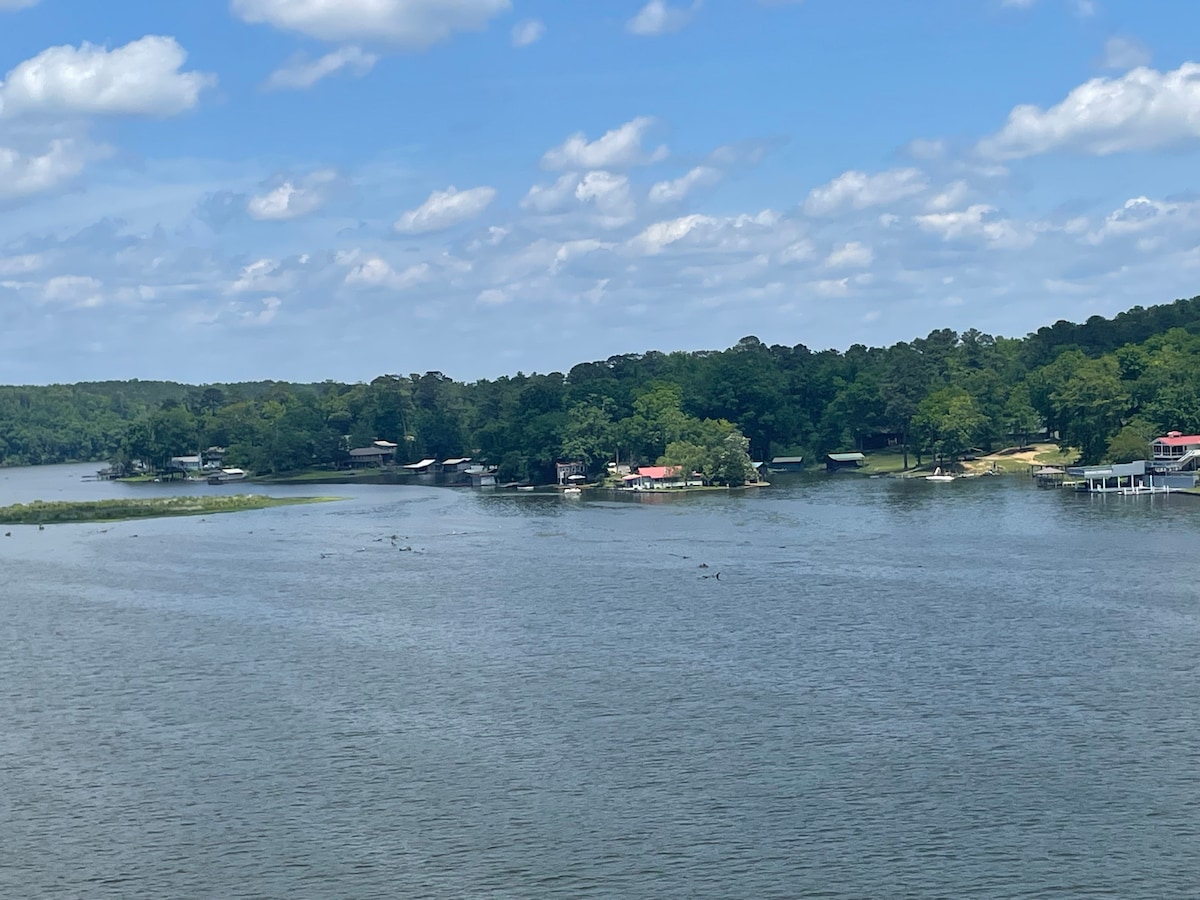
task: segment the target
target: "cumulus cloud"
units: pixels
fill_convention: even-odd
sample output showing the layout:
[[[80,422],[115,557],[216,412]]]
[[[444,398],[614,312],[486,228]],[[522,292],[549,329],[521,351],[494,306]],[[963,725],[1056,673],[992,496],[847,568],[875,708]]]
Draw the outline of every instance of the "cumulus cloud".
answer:
[[[22,254],[16,256],[0,257],[0,276],[10,277],[16,275],[29,274],[42,268],[45,262],[41,254]]]
[[[378,56],[367,52],[356,46],[348,46],[337,49],[315,60],[300,58],[294,59],[270,74],[263,86],[266,90],[300,90],[309,88],[322,80],[345,70],[356,76],[360,77],[368,73],[378,61]]]
[[[697,166],[679,178],[673,180],[661,181],[653,185],[649,193],[650,202],[663,204],[680,202],[696,190],[716,184],[722,177],[720,170],[710,166]]]
[[[102,290],[103,286],[99,280],[91,276],[63,275],[50,278],[42,288],[42,301],[72,307],[94,307],[102,305],[104,301]]]
[[[9,199],[26,197],[52,190],[72,180],[81,173],[90,155],[94,155],[102,151],[94,148],[90,153],[71,139],[53,140],[43,154],[24,154],[15,149],[0,146],[0,198]]]
[[[275,319],[282,305],[281,299],[274,296],[262,299],[260,308],[256,310],[245,310],[240,315],[240,323],[247,326],[260,326],[268,324]]]
[[[561,175],[553,184],[532,185],[520,203],[521,208],[544,214],[563,211],[570,206],[580,182],[578,173],[571,172]]]
[[[1105,42],[1102,64],[1105,68],[1123,70],[1149,65],[1151,59],[1151,55],[1147,47],[1139,41],[1133,38],[1125,36],[1112,36]]]
[[[978,152],[993,159],[1018,159],[1058,150],[1071,150],[1099,156],[1126,151],[1151,150],[1200,137],[1200,64],[1189,62],[1168,73],[1139,66],[1119,78],[1095,78],[1072,90],[1061,103],[1044,110],[1032,105],[1020,105],[1011,111],[1004,129],[978,143]]]
[[[701,6],[700,0],[696,0],[690,7],[678,7],[669,5],[665,0],[649,0],[632,19],[626,23],[626,28],[629,33],[640,36],[657,36],[678,31],[687,26]]]
[[[429,263],[419,263],[398,272],[385,260],[377,256],[367,258],[355,265],[345,277],[344,282],[348,286],[364,288],[386,288],[396,290],[404,290],[412,288],[428,280],[433,272]]]
[[[78,47],[66,46],[52,47],[15,67],[0,85],[0,115],[11,117],[23,114],[167,116],[175,115],[195,107],[202,91],[216,83],[215,75],[180,71],[186,60],[186,53],[173,37],[147,36],[112,50],[85,42]]]
[[[675,219],[652,224],[642,231],[631,243],[637,250],[646,255],[656,255],[661,253],[668,247],[684,239],[697,230],[715,227],[718,223],[717,219],[703,214],[693,214]]]
[[[264,194],[253,196],[247,201],[246,210],[253,219],[261,221],[288,221],[308,215],[320,209],[328,201],[331,190],[338,180],[337,173],[331,170],[319,170],[296,180],[288,179]]]
[[[541,161],[542,167],[550,170],[573,169],[616,169],[662,161],[669,152],[665,144],[649,154],[643,152],[642,143],[646,133],[656,122],[652,117],[638,117],[608,132],[591,143],[583,132],[574,133],[561,145],[546,152]]]
[[[516,23],[511,32],[511,40],[513,47],[522,48],[534,44],[543,37],[546,29],[542,21],[535,19],[531,19]]]
[[[921,171],[914,168],[899,168],[871,175],[861,171],[850,170],[827,184],[812,190],[805,203],[805,212],[813,216],[827,216],[847,209],[858,210],[892,203],[924,191],[928,185],[927,178]]]
[[[391,45],[403,49],[422,49],[446,40],[458,32],[484,30],[491,19],[510,10],[511,0],[231,0],[233,13],[248,23],[268,24],[276,28],[331,42],[362,42]]]
[[[635,213],[635,205],[630,194],[628,177],[604,171],[594,171],[586,174],[575,188],[575,197],[580,203],[593,205],[599,214],[598,224],[602,227],[609,228],[619,227],[633,220]]]
[[[408,234],[420,234],[447,229],[480,215],[493,202],[496,192],[492,187],[483,186],[461,191],[450,185],[445,191],[433,191],[423,204],[402,214],[393,227],[397,232]]]
[[[1190,205],[1153,200],[1145,196],[1140,196],[1126,201],[1120,209],[1115,210],[1106,217],[1101,227],[1086,234],[1086,242],[1092,244],[1099,244],[1115,237],[1123,237],[1142,233],[1150,229],[1170,223],[1178,228],[1180,216],[1192,210]]]
[[[1033,241],[1033,235],[1010,220],[1001,217],[995,207],[985,204],[974,204],[964,210],[941,213],[932,213],[916,217],[915,221],[922,230],[938,236],[944,241],[981,240],[990,248],[1003,249],[1013,249],[1029,246]]]
[[[843,269],[864,268],[870,265],[874,259],[874,255],[871,249],[861,242],[851,241],[838,246],[830,253],[825,262],[827,268]]]

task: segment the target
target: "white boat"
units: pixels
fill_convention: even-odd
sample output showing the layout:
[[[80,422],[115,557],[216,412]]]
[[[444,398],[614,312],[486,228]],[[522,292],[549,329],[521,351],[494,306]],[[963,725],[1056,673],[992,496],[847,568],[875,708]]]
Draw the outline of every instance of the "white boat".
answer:
[[[563,490],[563,495],[567,497],[580,497],[582,494],[582,490],[577,487],[568,487]]]
[[[207,480],[209,484],[220,484],[241,481],[247,478],[247,473],[243,470],[239,468],[225,468],[216,472],[209,474]]]
[[[932,475],[925,476],[925,480],[939,482],[949,482],[955,480],[957,476],[950,474],[944,474],[941,468],[937,467]]]

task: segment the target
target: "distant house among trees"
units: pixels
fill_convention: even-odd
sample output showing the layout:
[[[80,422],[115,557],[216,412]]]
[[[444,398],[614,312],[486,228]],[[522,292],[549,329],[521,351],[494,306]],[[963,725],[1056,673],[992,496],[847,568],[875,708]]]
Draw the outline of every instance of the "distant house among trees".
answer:
[[[555,466],[556,474],[556,483],[561,485],[565,483],[574,476],[585,476],[587,472],[587,465],[582,461],[558,461]]]
[[[394,443],[385,441],[375,441],[371,446],[353,449],[349,452],[351,467],[366,466],[384,466],[394,461],[398,445]]]

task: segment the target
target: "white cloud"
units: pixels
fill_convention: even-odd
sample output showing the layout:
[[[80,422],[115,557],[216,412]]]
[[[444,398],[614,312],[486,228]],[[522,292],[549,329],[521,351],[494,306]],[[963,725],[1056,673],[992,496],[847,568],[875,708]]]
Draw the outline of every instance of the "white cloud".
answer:
[[[337,180],[337,173],[331,170],[318,170],[298,180],[286,180],[265,194],[253,196],[247,203],[247,211],[253,219],[261,221],[289,221],[315,212],[327,202],[330,190]]]
[[[1072,90],[1060,104],[1045,110],[1031,105],[1018,106],[1011,112],[1003,130],[979,143],[980,154],[996,159],[1022,158],[1057,150],[1072,150],[1101,156],[1124,151],[1151,150],[1200,136],[1200,64],[1189,62],[1166,74],[1141,66],[1117,78],[1095,78]]]
[[[707,166],[699,166],[692,169],[684,175],[677,179],[658,182],[650,189],[649,198],[653,203],[671,203],[680,202],[696,189],[714,185],[721,179],[722,173],[717,169]]]
[[[939,193],[928,199],[926,203],[926,210],[930,212],[941,212],[951,210],[961,206],[969,194],[968,184],[960,180],[952,183]]]
[[[397,290],[410,289],[428,280],[432,272],[431,266],[427,263],[419,263],[409,267],[401,272],[397,272],[382,258],[375,256],[366,259],[353,267],[344,280],[345,285],[366,288],[377,288],[382,287]]]
[[[715,227],[719,222],[714,217],[698,214],[693,214],[672,220],[655,223],[649,226],[630,243],[644,255],[655,255],[663,252],[667,247],[680,241],[699,229]]]
[[[45,262],[41,254],[24,254],[10,257],[0,257],[0,276],[8,276],[32,273],[42,268]]]
[[[516,23],[511,32],[511,42],[514,47],[521,48],[529,46],[541,39],[544,35],[546,29],[544,23],[536,18]]]
[[[299,58],[293,60],[271,73],[263,86],[267,90],[307,89],[325,78],[346,70],[359,77],[368,73],[378,61],[378,56],[367,52],[356,46],[346,46],[333,51],[315,60]]]
[[[71,140],[54,140],[42,155],[23,154],[12,148],[0,147],[0,198],[21,198],[52,190],[70,181],[82,172],[89,154]]]
[[[521,208],[532,210],[539,213],[548,213],[559,212],[569,207],[580,182],[578,173],[571,172],[561,175],[552,185],[532,185],[520,203]]]
[[[74,307],[95,307],[103,304],[102,283],[97,279],[90,276],[64,275],[51,278],[44,285],[42,291],[42,302],[53,303]]]
[[[270,258],[262,258],[243,267],[237,279],[230,284],[227,293],[251,293],[276,292],[289,286],[290,280],[281,270],[281,262]]]
[[[997,208],[985,204],[974,204],[964,210],[941,213],[932,213],[916,217],[915,221],[922,230],[939,236],[943,241],[962,240],[980,238],[990,247],[1000,249],[1011,249],[1029,246],[1033,241],[1033,235],[1010,220],[999,217]]]
[[[908,152],[913,158],[921,160],[938,160],[946,155],[946,147],[944,141],[936,139],[915,139],[908,144]]]
[[[592,203],[600,215],[598,224],[606,228],[619,227],[633,220],[635,212],[635,205],[630,195],[628,177],[603,171],[594,171],[586,174],[576,187],[575,196],[580,203]]]
[[[0,115],[9,117],[25,113],[40,114],[91,114],[169,116],[194,108],[202,91],[216,82],[215,76],[198,72],[180,72],[187,54],[173,37],[147,36],[111,51],[85,42],[78,48],[67,46],[52,47],[15,67],[0,85]]]
[[[0,12],[16,11],[34,6],[40,1],[38,0],[0,0]]]
[[[678,7],[669,5],[665,0],[649,0],[632,19],[627,22],[626,28],[629,33],[640,36],[657,36],[678,31],[687,26],[701,6],[700,0],[696,0],[690,7]]]
[[[829,183],[811,191],[805,203],[805,210],[809,215],[818,216],[828,215],[847,209],[860,210],[874,206],[885,205],[921,192],[928,186],[925,174],[915,168],[900,168],[872,175],[856,170],[847,171]]]
[[[249,326],[259,326],[268,324],[276,317],[282,305],[280,298],[273,296],[262,299],[261,308],[255,311],[246,310],[241,313],[240,320],[242,324]]]
[[[809,261],[816,256],[816,248],[813,242],[805,237],[788,245],[779,253],[777,258],[778,262],[784,265]]]
[[[485,186],[459,191],[453,185],[442,191],[434,190],[421,206],[403,213],[394,226],[396,231],[408,234],[419,234],[446,229],[479,216],[493,202],[496,192],[493,188]]]
[[[661,146],[648,156],[642,151],[642,142],[646,132],[656,123],[652,117],[638,117],[610,131],[591,143],[583,132],[574,133],[561,145],[546,152],[541,161],[542,167],[550,170],[563,169],[606,169],[621,168],[661,161],[668,153],[667,146]]]
[[[1108,39],[1105,44],[1102,64],[1105,68],[1123,70],[1150,65],[1151,55],[1147,47],[1139,41],[1133,38],[1124,36],[1113,36]]]
[[[1153,200],[1143,195],[1126,201],[1122,207],[1109,214],[1100,228],[1089,233],[1086,237],[1086,241],[1091,244],[1099,244],[1111,238],[1136,234],[1178,219],[1180,215],[1189,210],[1184,205]]]
[[[512,293],[503,289],[489,288],[481,291],[477,296],[477,302],[482,305],[495,306],[503,305],[510,302],[514,299]]]
[[[405,49],[422,49],[448,39],[457,32],[484,30],[492,18],[510,10],[511,0],[232,0],[231,6],[235,15],[250,23],[260,23],[326,41],[382,43]]]
[[[874,260],[874,255],[871,249],[860,242],[852,241],[840,245],[831,252],[825,262],[826,267],[839,269],[858,268],[864,268],[870,265]]]

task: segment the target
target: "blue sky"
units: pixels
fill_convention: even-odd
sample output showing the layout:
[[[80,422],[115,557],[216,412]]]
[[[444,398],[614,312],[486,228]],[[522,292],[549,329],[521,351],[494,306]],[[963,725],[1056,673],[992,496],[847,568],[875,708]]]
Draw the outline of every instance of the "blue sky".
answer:
[[[619,353],[728,347],[744,335],[816,348],[893,344],[944,326],[1018,336],[1061,318],[1078,319],[1200,294],[1200,5],[1182,0],[854,0],[224,0],[91,2],[83,0],[0,0],[0,295],[0,383],[36,383],[108,378],[350,380],[436,369],[463,380],[566,367]]]

